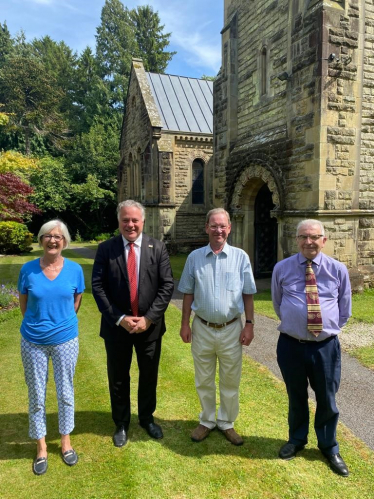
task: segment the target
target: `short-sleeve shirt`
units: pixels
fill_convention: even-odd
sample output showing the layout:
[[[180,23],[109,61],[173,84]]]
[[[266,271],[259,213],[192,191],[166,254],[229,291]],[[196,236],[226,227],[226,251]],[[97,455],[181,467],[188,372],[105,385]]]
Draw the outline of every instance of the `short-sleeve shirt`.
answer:
[[[18,289],[20,293],[28,295],[26,312],[21,325],[21,333],[24,339],[32,343],[48,345],[65,343],[78,336],[78,319],[74,307],[74,295],[82,293],[85,288],[83,272],[81,266],[76,263],[65,258],[63,267],[57,277],[53,280],[48,279],[43,272],[38,259],[28,262],[22,266],[18,281]]]
[[[244,311],[244,304],[242,294],[253,294],[257,292],[248,255],[242,249],[231,246],[226,243],[221,252],[216,255],[209,245],[194,251],[188,256],[178,288],[182,293],[195,295],[191,308],[199,317],[209,322],[218,323],[223,323],[241,315]]]

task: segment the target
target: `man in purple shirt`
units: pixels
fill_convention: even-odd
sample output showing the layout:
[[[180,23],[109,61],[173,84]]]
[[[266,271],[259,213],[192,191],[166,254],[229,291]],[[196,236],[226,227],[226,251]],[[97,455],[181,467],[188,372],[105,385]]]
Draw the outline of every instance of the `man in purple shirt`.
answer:
[[[277,359],[287,390],[289,401],[288,421],[289,425],[289,440],[280,450],[279,457],[288,460],[293,458],[306,446],[309,427],[308,382],[315,393],[316,399],[315,429],[318,441],[318,447],[327,459],[332,469],[341,476],[349,476],[348,468],[339,453],[339,446],[336,440],[336,431],[339,413],[334,399],[339,387],[341,372],[341,360],[340,345],[338,337],[341,327],[345,325],[351,314],[351,288],[347,269],[345,265],[322,253],[326,240],[323,225],[317,220],[304,220],[298,224],[296,234],[299,253],[277,263],[274,269],[272,279],[272,299],[274,308],[281,322],[278,328],[280,332],[277,348]],[[321,332],[316,336],[309,332],[307,325],[306,274],[306,264],[311,260],[316,280],[323,324]]]

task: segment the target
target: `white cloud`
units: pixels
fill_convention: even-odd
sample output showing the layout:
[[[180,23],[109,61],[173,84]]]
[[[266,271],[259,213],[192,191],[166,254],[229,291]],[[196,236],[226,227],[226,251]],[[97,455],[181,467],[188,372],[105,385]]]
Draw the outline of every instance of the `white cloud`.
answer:
[[[72,11],[77,11],[78,9],[71,3],[67,1],[59,0],[27,0],[28,3],[47,6],[51,6],[59,8],[64,8],[68,9]]]
[[[158,13],[163,24],[165,24],[165,30],[172,33],[171,38],[172,45],[179,54],[183,53],[187,63],[192,67],[210,69],[213,74],[217,73],[221,64],[221,41],[219,32],[217,32],[217,25],[212,21],[211,16],[216,2],[209,1],[204,3],[204,0],[186,0],[182,2],[179,0],[169,0],[166,7],[165,3],[158,0],[147,0]],[[142,0],[138,0],[138,4],[143,3]]]

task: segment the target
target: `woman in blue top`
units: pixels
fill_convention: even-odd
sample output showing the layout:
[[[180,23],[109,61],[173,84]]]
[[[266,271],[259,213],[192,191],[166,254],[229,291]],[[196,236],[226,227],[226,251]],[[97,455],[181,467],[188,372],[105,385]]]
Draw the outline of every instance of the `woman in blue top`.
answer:
[[[27,262],[21,269],[18,284],[20,307],[23,317],[21,328],[21,352],[29,398],[29,436],[37,441],[37,454],[33,464],[33,472],[39,476],[47,471],[46,418],[45,404],[49,357],[52,359],[58,404],[59,429],[61,436],[62,457],[65,463],[71,466],[77,463],[78,457],[70,442],[70,434],[74,427],[74,393],[73,380],[78,353],[78,323],[77,314],[85,287],[82,266],[63,257],[60,252],[69,245],[70,237],[66,224],[58,220],[52,220],[41,227],[38,236],[39,245],[43,248],[43,256],[39,259]]]

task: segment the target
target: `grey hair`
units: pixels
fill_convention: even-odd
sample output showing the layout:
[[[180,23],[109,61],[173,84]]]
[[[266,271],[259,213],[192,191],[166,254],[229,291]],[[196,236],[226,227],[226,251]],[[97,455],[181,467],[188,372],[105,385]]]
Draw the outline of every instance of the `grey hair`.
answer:
[[[325,232],[323,224],[318,220],[314,219],[307,219],[299,222],[296,229],[296,236],[298,236],[299,232],[300,229],[305,225],[318,225],[320,228],[321,235],[325,236]]]
[[[127,208],[134,207],[140,210],[142,215],[142,221],[146,220],[145,219],[145,210],[142,204],[133,200],[127,200],[120,202],[117,207],[117,216],[119,221],[120,219],[120,215],[122,208]]]
[[[230,216],[228,212],[222,208],[214,208],[207,213],[206,218],[206,224],[210,224],[209,223],[211,216],[218,214],[225,214],[228,220],[228,224],[231,225]]]
[[[40,248],[42,245],[42,237],[46,234],[48,233],[55,228],[58,227],[60,228],[61,232],[64,237],[64,245],[63,247],[64,249],[68,247],[71,241],[71,237],[67,227],[61,220],[57,219],[44,223],[40,229],[37,237]]]

